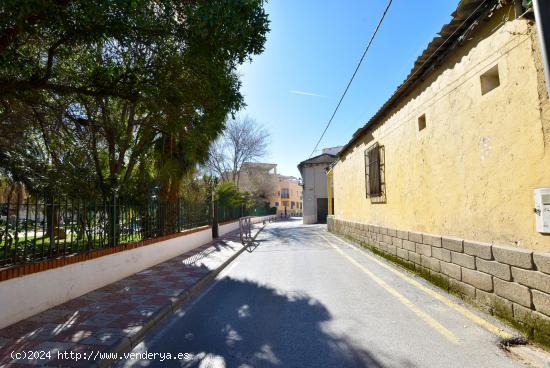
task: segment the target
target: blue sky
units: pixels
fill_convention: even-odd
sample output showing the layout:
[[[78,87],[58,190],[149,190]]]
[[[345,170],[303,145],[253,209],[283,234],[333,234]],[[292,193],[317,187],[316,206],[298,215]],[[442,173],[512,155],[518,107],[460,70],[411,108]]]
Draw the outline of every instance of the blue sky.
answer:
[[[387,0],[350,0],[328,1],[300,0],[271,0],[265,5],[271,21],[271,31],[268,35],[265,52],[240,68],[243,92],[247,106],[242,113],[256,119],[270,131],[271,139],[269,154],[264,161],[278,163],[278,172],[287,175],[300,176],[296,166],[301,161],[308,158],[333,111],[386,5]],[[363,125],[391,95],[396,88],[407,76],[415,60],[442,26],[451,19],[450,15],[456,7],[458,0],[394,0],[386,18],[345,99],[319,147],[328,147],[346,144],[354,131]]]

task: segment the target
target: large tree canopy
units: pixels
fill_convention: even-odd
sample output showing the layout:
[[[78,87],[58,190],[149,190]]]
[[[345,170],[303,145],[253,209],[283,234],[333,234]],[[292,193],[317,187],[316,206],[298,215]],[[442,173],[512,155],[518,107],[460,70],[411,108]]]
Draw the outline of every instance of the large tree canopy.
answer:
[[[4,0],[0,7],[0,168],[13,179],[24,183],[30,191],[56,190],[71,195],[71,188],[79,187],[73,195],[92,194],[96,188],[105,197],[116,191],[134,193],[148,191],[152,182],[168,197],[177,195],[179,181],[190,168],[207,158],[209,144],[221,132],[226,116],[237,111],[243,104],[236,67],[253,55],[263,51],[268,24],[262,0],[215,0],[211,1],[157,0]]]

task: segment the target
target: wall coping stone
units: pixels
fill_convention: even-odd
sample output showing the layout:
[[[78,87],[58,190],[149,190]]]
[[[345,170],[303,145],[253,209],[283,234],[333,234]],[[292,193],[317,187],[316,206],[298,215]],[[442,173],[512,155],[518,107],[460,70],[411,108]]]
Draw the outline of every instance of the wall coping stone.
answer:
[[[423,239],[423,234],[419,232],[413,232],[409,231],[408,236],[408,240],[418,243],[422,243],[423,242],[422,237]]]
[[[449,250],[459,252],[463,252],[463,239],[456,237],[447,236],[443,236],[442,239],[442,247]]]
[[[488,260],[493,260],[492,249],[492,245],[488,243],[481,242],[468,240],[464,240],[463,245],[464,249],[464,253]]]
[[[522,268],[529,269],[533,268],[532,250],[517,248],[504,245],[497,244],[493,244],[492,249],[494,258],[498,261],[504,263]]]

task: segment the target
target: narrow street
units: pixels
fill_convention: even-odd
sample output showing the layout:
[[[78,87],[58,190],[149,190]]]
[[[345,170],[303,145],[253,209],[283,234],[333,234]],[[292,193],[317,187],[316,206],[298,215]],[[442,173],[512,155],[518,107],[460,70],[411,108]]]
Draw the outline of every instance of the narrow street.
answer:
[[[522,367],[498,346],[500,329],[514,333],[494,319],[481,313],[410,274],[367,252],[360,251],[326,231],[326,225],[303,225],[299,220],[269,224],[260,234],[254,246],[240,256],[220,274],[214,283],[178,313],[157,329],[134,349],[133,353],[154,352],[189,353],[188,359],[164,361],[158,360],[120,362],[119,367],[412,367]]]

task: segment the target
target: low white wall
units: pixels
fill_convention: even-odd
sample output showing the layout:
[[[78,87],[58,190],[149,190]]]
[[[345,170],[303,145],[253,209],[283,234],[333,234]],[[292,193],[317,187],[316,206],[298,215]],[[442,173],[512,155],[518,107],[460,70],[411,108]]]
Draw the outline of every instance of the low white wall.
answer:
[[[136,273],[203,245],[212,240],[212,232],[210,227],[204,230],[172,239],[90,260],[7,280],[0,283],[0,329],[62,303]],[[235,225],[231,223],[220,227],[220,233],[231,231],[226,229],[238,229],[238,221]]]
[[[234,231],[239,230],[239,220],[230,223],[222,224],[224,225],[219,225],[218,232],[219,236],[222,236],[230,232]],[[267,215],[265,216],[260,216],[252,217],[251,219],[251,223],[254,224],[259,223],[265,221],[274,220],[278,217],[275,215]]]
[[[221,225],[219,225],[218,230],[218,235],[221,236],[222,236],[228,233],[239,229],[239,220]]]

